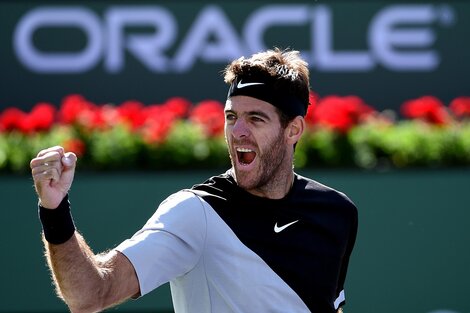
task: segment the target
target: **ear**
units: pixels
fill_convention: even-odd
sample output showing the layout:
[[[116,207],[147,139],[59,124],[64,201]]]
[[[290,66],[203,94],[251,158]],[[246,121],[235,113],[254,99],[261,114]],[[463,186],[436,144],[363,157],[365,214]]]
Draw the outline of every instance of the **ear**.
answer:
[[[305,125],[305,121],[303,117],[301,116],[297,116],[291,121],[289,123],[286,129],[286,138],[288,143],[293,145],[294,144],[298,142],[304,131]]]

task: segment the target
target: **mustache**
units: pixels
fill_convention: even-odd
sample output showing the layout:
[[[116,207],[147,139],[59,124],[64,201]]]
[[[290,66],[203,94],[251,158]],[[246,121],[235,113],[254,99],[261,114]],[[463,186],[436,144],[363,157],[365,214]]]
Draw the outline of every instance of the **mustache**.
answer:
[[[257,144],[251,140],[247,139],[232,139],[231,143],[232,147],[234,145],[244,145],[257,146]]]

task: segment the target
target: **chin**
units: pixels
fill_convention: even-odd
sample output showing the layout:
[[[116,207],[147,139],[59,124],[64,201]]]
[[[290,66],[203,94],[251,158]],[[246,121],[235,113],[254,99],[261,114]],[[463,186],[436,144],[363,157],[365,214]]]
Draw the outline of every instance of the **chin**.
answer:
[[[235,165],[234,168],[234,176],[238,186],[242,188],[242,189],[249,190],[254,189],[258,186],[259,182],[259,177],[256,177],[255,171],[247,171],[239,170]]]

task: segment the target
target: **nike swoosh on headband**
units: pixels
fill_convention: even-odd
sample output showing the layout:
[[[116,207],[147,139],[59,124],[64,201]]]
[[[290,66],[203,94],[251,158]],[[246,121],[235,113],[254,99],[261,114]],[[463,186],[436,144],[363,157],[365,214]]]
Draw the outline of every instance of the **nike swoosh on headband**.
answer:
[[[249,86],[256,85],[261,85],[265,83],[260,82],[244,83],[242,83],[242,80],[240,80],[237,85],[238,90],[239,89]]]

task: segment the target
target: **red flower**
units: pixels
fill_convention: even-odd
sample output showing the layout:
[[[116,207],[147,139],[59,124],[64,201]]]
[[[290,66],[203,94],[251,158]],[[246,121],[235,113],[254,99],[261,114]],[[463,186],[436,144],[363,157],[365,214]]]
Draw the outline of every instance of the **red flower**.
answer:
[[[432,124],[442,125],[448,123],[449,119],[449,115],[444,105],[440,100],[435,97],[431,96],[424,96],[419,98],[407,101],[401,106],[400,110],[403,115],[408,118],[415,119],[420,119]]]
[[[344,133],[348,131],[352,127],[358,124],[375,112],[373,108],[364,103],[362,99],[356,96],[347,96],[343,97],[334,95],[332,96],[328,96],[319,100],[316,108],[313,112],[312,122],[318,125],[322,125]]]
[[[116,124],[117,123],[121,122],[118,109],[117,107],[111,104],[107,104],[99,106],[95,106],[95,111],[94,109],[95,114],[92,126],[100,129],[112,126]]]
[[[125,102],[120,105],[117,109],[119,120],[130,125],[132,130],[136,130],[144,124],[146,117],[144,111],[144,105],[138,101],[131,100]]]
[[[176,118],[183,118],[187,116],[189,111],[192,106],[192,103],[186,99],[181,97],[174,97],[169,99],[163,104],[165,108],[173,113]]]
[[[63,143],[64,150],[73,152],[79,157],[84,155],[86,148],[85,144],[82,140],[78,139],[69,139]]]
[[[94,105],[88,101],[82,96],[77,94],[73,94],[65,97],[62,102],[62,104],[59,113],[59,121],[65,124],[69,124],[78,123],[80,114],[89,109]]]
[[[21,127],[22,122],[26,117],[26,113],[17,108],[13,107],[8,107],[10,108],[6,108],[0,116],[0,131],[9,131],[22,128]]]
[[[78,120],[77,120],[79,124],[85,126],[86,128],[91,130],[96,129],[105,129],[108,124],[109,118],[107,118],[110,109],[113,109],[109,106],[98,106],[94,104],[90,104],[90,106],[82,111],[78,115]]]
[[[189,117],[191,121],[201,125],[209,136],[215,136],[219,135],[223,133],[225,120],[224,107],[221,102],[214,100],[206,100],[199,103],[191,112]]]
[[[33,108],[31,112],[27,117],[25,123],[26,121],[27,126],[30,130],[35,131],[49,130],[52,126],[55,121],[56,109],[52,104],[46,103],[37,103]]]
[[[171,128],[172,124],[172,121],[163,119],[158,122],[152,123],[145,127],[142,132],[143,134],[143,138],[146,142],[151,143],[160,143],[164,142]]]
[[[81,125],[90,130],[97,129],[103,129],[116,121],[116,116],[117,114],[114,107],[110,105],[100,106],[90,102],[80,95],[70,95],[65,97],[62,103],[59,113],[59,121],[65,124],[76,124]]]
[[[41,131],[50,129],[54,123],[56,110],[50,103],[39,103],[35,105],[30,113],[24,112],[17,108],[7,108],[0,117],[0,131],[4,131],[19,130],[24,133],[31,133],[35,131]]]
[[[452,101],[450,105],[450,109],[455,115],[456,116],[460,118],[470,118],[470,97],[459,97],[452,100]]]
[[[144,111],[145,117],[145,122],[142,131],[145,141],[148,142],[160,143],[164,141],[175,121],[176,117],[175,113],[163,105],[153,105],[145,107]]]

